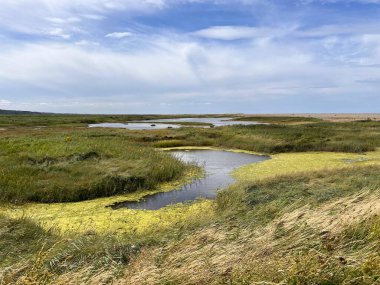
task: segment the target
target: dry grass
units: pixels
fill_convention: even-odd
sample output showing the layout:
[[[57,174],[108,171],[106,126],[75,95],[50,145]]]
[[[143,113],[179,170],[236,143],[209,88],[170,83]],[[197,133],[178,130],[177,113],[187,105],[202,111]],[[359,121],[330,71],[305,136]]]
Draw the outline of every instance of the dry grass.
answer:
[[[204,228],[176,243],[168,245],[164,248],[149,248],[144,250],[128,268],[124,277],[116,284],[279,284],[312,284],[307,282],[291,282],[291,275],[301,275],[299,271],[303,266],[310,278],[319,271],[320,277],[323,278],[323,263],[338,264],[348,261],[351,265],[364,263],[372,258],[371,250],[364,249],[360,254],[351,252],[349,247],[338,241],[340,236],[348,226],[358,225],[370,217],[380,214],[380,197],[363,193],[329,203],[315,209],[309,209],[307,206],[282,216],[263,228],[254,230],[233,223],[228,227],[215,224],[211,227]],[[279,226],[284,233],[278,237]],[[337,247],[326,251],[325,247]],[[354,282],[348,284],[367,284]],[[316,257],[321,259],[315,264]]]

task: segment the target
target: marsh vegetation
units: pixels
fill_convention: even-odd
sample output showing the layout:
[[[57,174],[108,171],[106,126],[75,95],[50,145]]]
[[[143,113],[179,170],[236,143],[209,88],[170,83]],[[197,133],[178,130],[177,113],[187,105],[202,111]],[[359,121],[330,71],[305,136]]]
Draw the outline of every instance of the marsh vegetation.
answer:
[[[130,193],[140,189],[152,189],[160,183],[170,181],[180,177],[184,172],[189,170],[192,166],[184,164],[165,153],[156,151],[152,148],[139,146],[136,142],[131,141],[121,133],[117,134],[86,130],[80,130],[76,131],[68,130],[61,132],[47,130],[40,132],[3,136],[0,141],[0,166],[2,170],[0,177],[1,200],[15,203],[30,202],[69,202],[80,201],[124,193]]]
[[[380,279],[380,178],[380,123],[371,121],[336,123],[307,118],[284,118],[254,117],[254,121],[270,122],[270,125],[232,126],[208,129],[186,127],[186,128],[145,131],[133,131],[121,129],[88,129],[87,124],[94,123],[166,118],[150,116],[102,116],[6,115],[0,117],[0,211],[0,284],[314,284],[376,284]],[[198,167],[184,163],[156,148],[181,147],[229,149],[270,154],[272,159],[256,164],[247,165],[231,173],[238,182],[219,193],[215,201],[200,200],[193,203],[170,206],[154,211],[145,211],[128,209],[114,210],[105,207],[116,202],[137,200],[149,194],[176,189],[202,173]]]

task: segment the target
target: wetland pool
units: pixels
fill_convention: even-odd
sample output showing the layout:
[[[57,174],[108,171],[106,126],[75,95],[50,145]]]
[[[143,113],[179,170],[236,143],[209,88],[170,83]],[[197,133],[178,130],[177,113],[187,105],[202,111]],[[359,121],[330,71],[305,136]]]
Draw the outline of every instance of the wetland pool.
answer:
[[[109,206],[113,209],[127,208],[132,209],[156,210],[174,204],[194,201],[201,198],[206,199],[213,199],[216,197],[218,190],[225,188],[234,182],[231,172],[236,168],[240,167],[247,164],[256,163],[270,159],[268,156],[255,155],[246,153],[217,150],[180,150],[169,152],[174,156],[186,163],[195,163],[204,168],[205,174],[202,178],[196,179],[180,188],[169,192],[156,193],[145,197],[139,201],[133,201],[119,202]]]
[[[105,128],[123,128],[131,130],[148,130],[163,129],[172,128],[189,127],[210,128],[206,125],[196,125],[198,123],[209,124],[215,127],[227,126],[236,125],[249,125],[266,124],[252,121],[233,121],[233,118],[179,118],[177,119],[167,119],[147,120],[135,122],[119,123],[106,123],[90,124],[89,127],[92,128],[98,127]],[[186,125],[181,125],[181,123],[186,123]],[[191,125],[192,122],[194,125]]]

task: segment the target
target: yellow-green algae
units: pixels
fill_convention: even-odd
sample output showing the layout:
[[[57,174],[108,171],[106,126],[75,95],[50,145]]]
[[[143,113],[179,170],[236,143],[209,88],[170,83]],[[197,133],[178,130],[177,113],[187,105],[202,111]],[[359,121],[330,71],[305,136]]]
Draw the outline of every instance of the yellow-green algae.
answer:
[[[361,154],[326,152],[287,153],[272,155],[270,160],[267,160],[260,163],[247,165],[233,171],[232,175],[239,181],[247,181],[249,182],[262,179],[272,178],[281,175],[285,175],[308,171],[313,171],[334,169],[348,167],[354,167],[357,165],[367,165],[380,164],[380,148],[375,151]]]
[[[141,191],[124,195],[87,201],[71,203],[56,203],[52,204],[30,203],[21,206],[9,205],[0,208],[0,213],[13,217],[26,216],[38,222],[48,229],[52,227],[59,229],[62,234],[82,233],[90,231],[94,231],[98,233],[105,233],[126,234],[124,233],[142,234],[145,232],[152,232],[169,228],[177,224],[185,224],[193,220],[202,220],[202,217],[212,214],[213,203],[210,201],[201,200],[190,205],[184,204],[180,204],[164,208],[156,211],[136,210],[131,210],[126,208],[115,210],[105,207],[114,203],[124,201],[136,201],[149,194],[157,192],[165,192],[170,191],[182,185],[190,182],[194,177],[199,175],[199,173],[189,173],[182,179],[174,183],[167,183],[163,184],[154,191]]]
[[[26,216],[41,223],[45,228],[56,227],[63,233],[84,233],[90,231],[101,233],[110,233],[121,234],[125,233],[142,234],[167,229],[177,225],[184,225],[195,221],[199,222],[206,217],[209,218],[215,215],[213,201],[201,200],[195,203],[170,206],[155,211],[123,209],[115,210],[105,207],[113,203],[128,200],[133,201],[153,192],[141,191],[132,194],[75,203],[43,204],[32,203],[21,206],[9,206],[0,208],[0,213],[15,217]],[[365,165],[380,164],[380,148],[376,151],[362,154],[337,153],[319,152],[278,154],[272,155],[270,160],[244,166],[234,171],[233,176],[239,181],[252,181],[299,172],[350,167],[360,164]],[[158,188],[156,192],[169,191],[191,180],[194,174],[189,174],[183,179],[175,183],[167,183]],[[202,149],[223,150],[218,148],[179,147],[165,150]],[[252,152],[241,150],[227,150],[238,152],[257,154]]]

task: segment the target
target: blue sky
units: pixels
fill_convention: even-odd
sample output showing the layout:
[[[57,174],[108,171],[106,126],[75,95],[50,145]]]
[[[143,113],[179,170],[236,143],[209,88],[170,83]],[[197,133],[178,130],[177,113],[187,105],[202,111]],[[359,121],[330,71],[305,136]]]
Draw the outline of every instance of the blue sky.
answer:
[[[55,112],[98,113],[270,113],[380,112],[380,0],[149,0],[1,0],[0,5],[0,109],[16,109]]]

